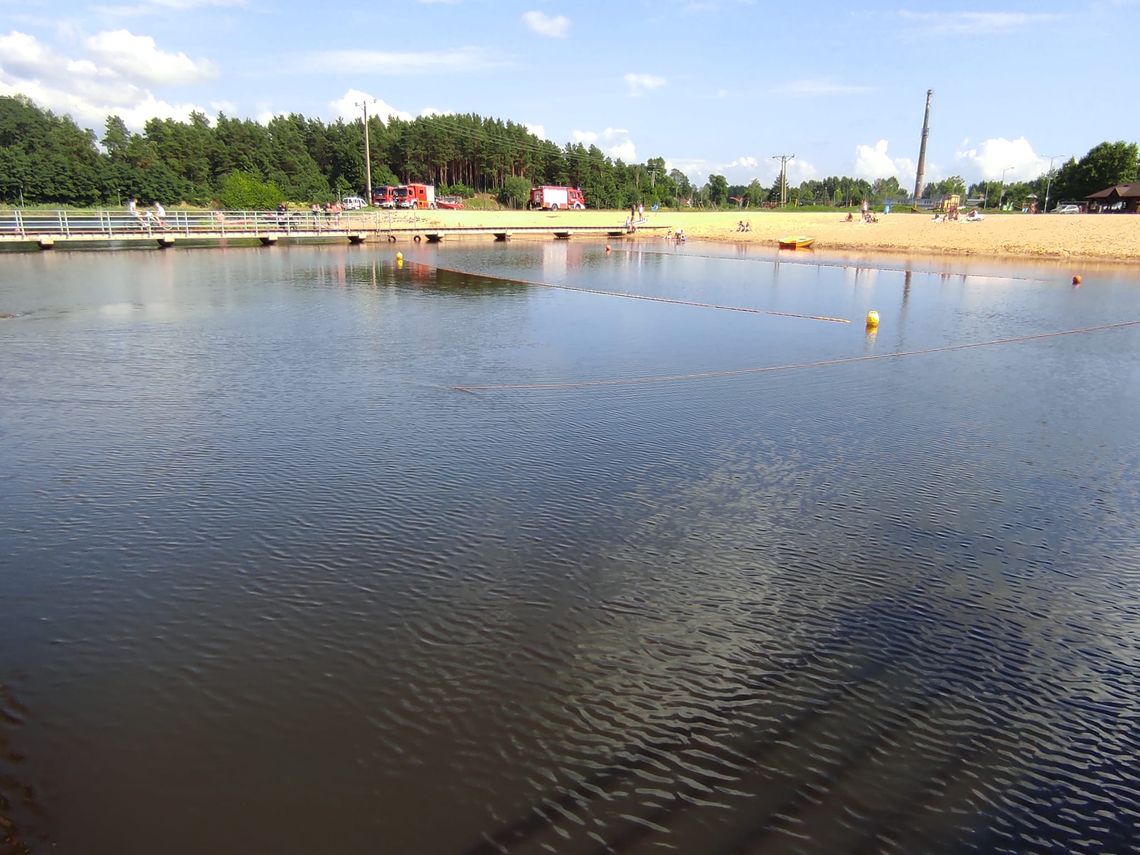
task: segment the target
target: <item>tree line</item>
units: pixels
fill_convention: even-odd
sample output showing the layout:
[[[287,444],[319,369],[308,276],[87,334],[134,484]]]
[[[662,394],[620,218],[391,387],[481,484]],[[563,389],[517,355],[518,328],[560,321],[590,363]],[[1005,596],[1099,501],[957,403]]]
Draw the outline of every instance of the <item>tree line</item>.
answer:
[[[366,189],[365,129],[361,121],[324,121],[295,114],[276,116],[266,124],[219,115],[212,123],[203,113],[192,113],[187,121],[153,118],[136,134],[118,116],[108,117],[101,137],[65,116],[40,108],[26,96],[0,96],[0,201],[11,204],[121,205],[131,195],[146,203],[156,201],[235,208],[269,208],[280,202],[322,203]],[[515,122],[469,114],[424,116],[413,120],[369,118],[367,133],[372,187],[418,181],[435,184],[440,192],[462,195],[490,194],[506,205],[522,206],[533,184],[581,186],[591,207],[622,209],[634,204],[761,207],[779,203],[780,186],[731,185],[723,175],[712,175],[699,187],[659,156],[634,165],[609,157],[596,146],[572,142],[562,146],[540,138]],[[1019,205],[1033,193],[1043,200],[1046,184],[1051,183],[1051,199],[1077,200],[1108,185],[1137,179],[1137,144],[1107,141],[1034,181],[1004,185],[1003,200]],[[894,177],[873,181],[835,176],[787,188],[790,204],[844,206],[905,200],[909,194]],[[936,198],[953,192],[989,198],[995,182],[968,187],[959,175],[927,185],[926,195]]]

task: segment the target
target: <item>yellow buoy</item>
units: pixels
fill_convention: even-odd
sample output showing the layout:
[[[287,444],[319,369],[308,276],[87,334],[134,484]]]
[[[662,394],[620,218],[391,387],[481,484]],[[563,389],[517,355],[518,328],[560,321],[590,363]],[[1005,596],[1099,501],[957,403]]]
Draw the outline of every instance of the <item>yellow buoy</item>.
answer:
[[[403,257],[402,252],[397,252],[395,257],[397,262],[401,262],[403,261]]]
[[[875,310],[870,310],[866,316],[866,326],[870,328],[879,326],[879,313]]]

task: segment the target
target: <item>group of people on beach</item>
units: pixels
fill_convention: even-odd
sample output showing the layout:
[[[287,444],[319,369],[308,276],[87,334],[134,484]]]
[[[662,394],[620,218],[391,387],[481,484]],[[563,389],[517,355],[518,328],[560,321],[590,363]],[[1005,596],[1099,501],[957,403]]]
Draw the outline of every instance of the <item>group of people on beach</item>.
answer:
[[[166,212],[160,201],[154,200],[153,208],[140,212],[138,208],[137,197],[130,196],[127,203],[127,212],[132,215],[141,227],[149,229],[156,225],[164,230],[169,228],[165,222]]]
[[[635,204],[631,204],[629,217],[627,219],[625,225],[627,231],[631,232],[636,230],[636,226],[645,223],[645,211],[643,202]]]

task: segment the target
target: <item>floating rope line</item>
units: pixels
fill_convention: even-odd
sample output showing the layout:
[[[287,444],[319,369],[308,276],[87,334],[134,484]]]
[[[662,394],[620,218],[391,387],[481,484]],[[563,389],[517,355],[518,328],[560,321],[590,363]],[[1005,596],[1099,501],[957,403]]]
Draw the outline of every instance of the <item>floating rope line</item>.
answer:
[[[983,341],[941,346],[917,350],[827,359],[808,362],[788,363],[778,365],[680,374],[539,383],[509,384],[466,384],[452,386],[453,391],[472,393],[487,391],[540,391],[688,381],[703,379],[721,378],[823,367],[956,351],[1019,343],[1051,338],[1112,330],[1140,325],[1140,320],[1127,321],[1067,330],[1040,333]]]
[[[481,273],[474,273],[451,268],[436,266],[437,270],[461,275],[474,276],[501,281],[573,292],[688,306],[763,315],[845,324],[851,323],[849,319],[820,315],[814,315],[766,309],[707,303],[680,299],[594,289],[529,280],[497,276]]]

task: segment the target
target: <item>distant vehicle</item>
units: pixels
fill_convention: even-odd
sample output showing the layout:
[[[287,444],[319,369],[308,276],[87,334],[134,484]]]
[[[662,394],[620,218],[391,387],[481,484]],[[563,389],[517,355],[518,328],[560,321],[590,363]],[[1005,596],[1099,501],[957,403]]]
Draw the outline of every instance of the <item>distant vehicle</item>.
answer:
[[[372,201],[373,205],[383,208],[391,209],[396,207],[396,203],[395,186],[388,185],[374,190],[372,196]]]
[[[1073,204],[1063,204],[1065,205],[1060,205],[1055,209],[1055,213],[1064,214],[1077,214],[1081,213],[1081,209],[1079,205]]]
[[[436,207],[440,209],[462,209],[464,205],[462,198],[458,196],[440,196],[436,198]]]
[[[343,197],[342,202],[343,207],[347,210],[357,210],[362,208],[366,205],[365,201],[361,196],[350,195]]]
[[[586,206],[584,194],[580,189],[562,186],[542,186],[532,188],[527,208],[550,210],[569,209],[584,210]]]
[[[401,185],[395,188],[395,204],[397,208],[410,209],[436,209],[435,189],[433,185],[412,183],[405,185]]]

